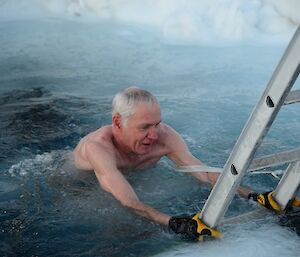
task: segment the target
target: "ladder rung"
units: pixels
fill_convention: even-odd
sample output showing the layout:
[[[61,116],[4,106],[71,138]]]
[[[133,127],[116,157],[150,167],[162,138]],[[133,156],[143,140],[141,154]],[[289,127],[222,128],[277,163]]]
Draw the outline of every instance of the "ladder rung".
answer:
[[[231,224],[237,224],[249,222],[250,220],[257,219],[265,218],[266,216],[267,215],[271,213],[267,211],[267,209],[260,208],[253,211],[248,212],[235,216],[228,218],[222,221],[220,225]]]
[[[248,170],[249,171],[253,171],[262,169],[268,167],[279,165],[296,161],[300,161],[300,147],[296,149],[287,151],[270,155],[265,156],[253,160]]]
[[[291,91],[288,95],[285,100],[284,105],[292,104],[295,103],[300,102],[300,90],[293,90],[295,91]]]

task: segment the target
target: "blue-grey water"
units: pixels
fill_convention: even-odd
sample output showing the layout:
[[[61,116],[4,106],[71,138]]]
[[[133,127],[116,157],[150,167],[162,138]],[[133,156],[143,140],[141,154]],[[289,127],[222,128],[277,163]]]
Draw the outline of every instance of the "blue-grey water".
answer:
[[[299,256],[300,245],[299,238],[293,229],[279,225],[277,216],[268,215],[262,219],[220,228],[224,235],[222,239],[205,243],[191,243],[183,241],[163,228],[128,211],[100,188],[93,173],[72,172],[64,165],[65,157],[84,135],[110,122],[111,101],[114,94],[122,88],[132,85],[138,85],[151,91],[157,96],[161,104],[163,120],[182,134],[193,154],[209,165],[223,167],[241,130],[264,89],[284,51],[288,37],[283,44],[237,44],[222,46],[213,46],[197,44],[173,44],[161,39],[161,34],[151,27],[107,21],[97,22],[84,22],[55,18],[0,21],[0,136],[0,256],[150,256],[158,254],[164,256],[255,256]],[[209,190],[187,175],[174,172],[172,164],[166,159],[162,159],[153,169],[129,173],[126,176],[142,200],[161,211],[174,215],[195,213],[202,208],[209,194]],[[300,143],[300,125],[299,106],[286,106],[281,112],[256,156],[298,147]],[[258,191],[272,190],[279,181],[268,175],[247,175],[242,183]],[[255,205],[236,196],[225,216],[237,215],[259,208]],[[294,87],[299,88],[299,81]]]

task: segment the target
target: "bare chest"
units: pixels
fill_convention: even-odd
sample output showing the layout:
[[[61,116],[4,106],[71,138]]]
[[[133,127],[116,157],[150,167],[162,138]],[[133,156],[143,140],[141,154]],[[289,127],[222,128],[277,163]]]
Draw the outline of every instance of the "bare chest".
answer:
[[[127,157],[119,158],[117,162],[117,167],[122,170],[132,170],[145,169],[154,166],[163,156],[167,154],[167,152],[162,149],[161,150],[150,153],[149,154],[141,155],[134,157]]]

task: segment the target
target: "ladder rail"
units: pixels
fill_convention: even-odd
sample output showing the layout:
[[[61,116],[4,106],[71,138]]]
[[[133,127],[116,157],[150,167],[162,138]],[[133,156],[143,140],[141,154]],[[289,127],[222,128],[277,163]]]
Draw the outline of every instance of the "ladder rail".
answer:
[[[273,196],[274,200],[278,203],[283,211],[286,207],[289,201],[294,198],[298,190],[300,183],[300,161],[296,162],[291,162],[286,171],[279,182],[275,190],[274,191]]]

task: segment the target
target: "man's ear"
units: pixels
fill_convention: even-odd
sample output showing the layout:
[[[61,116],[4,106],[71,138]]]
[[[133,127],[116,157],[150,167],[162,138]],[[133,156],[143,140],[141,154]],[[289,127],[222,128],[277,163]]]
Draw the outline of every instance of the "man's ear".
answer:
[[[120,114],[114,114],[112,118],[112,125],[117,128],[121,128],[121,121],[122,119]]]

